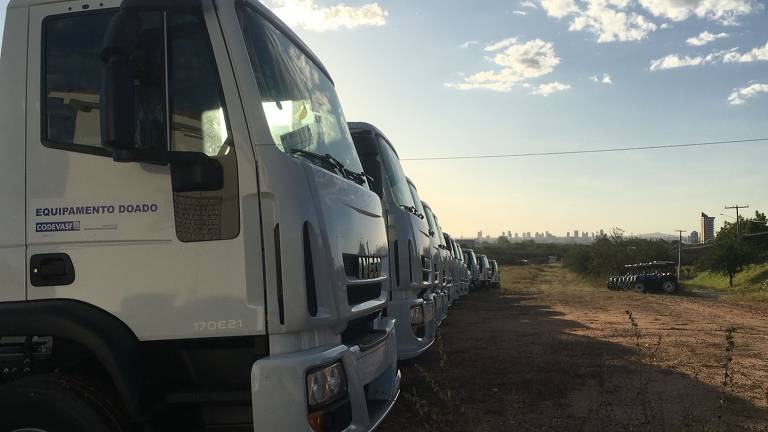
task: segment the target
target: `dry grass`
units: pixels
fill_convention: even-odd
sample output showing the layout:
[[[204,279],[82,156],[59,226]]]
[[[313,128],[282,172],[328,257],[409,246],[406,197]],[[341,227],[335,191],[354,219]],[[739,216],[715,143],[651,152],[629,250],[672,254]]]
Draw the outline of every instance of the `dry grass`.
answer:
[[[404,365],[403,398],[382,427],[383,432],[430,431],[568,430],[589,431],[720,431],[733,430],[768,431],[768,316],[763,306],[687,296],[671,296],[613,292],[555,266],[503,267],[503,290],[473,293],[454,306],[441,332],[441,343],[415,362]]]

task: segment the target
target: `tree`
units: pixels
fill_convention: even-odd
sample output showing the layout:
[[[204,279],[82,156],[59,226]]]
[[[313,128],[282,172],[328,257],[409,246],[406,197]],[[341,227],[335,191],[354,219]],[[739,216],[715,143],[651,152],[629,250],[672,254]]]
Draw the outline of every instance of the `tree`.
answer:
[[[733,288],[733,277],[754,261],[755,257],[754,250],[746,243],[731,235],[718,235],[712,245],[702,259],[703,266],[709,270],[729,277],[729,286]]]

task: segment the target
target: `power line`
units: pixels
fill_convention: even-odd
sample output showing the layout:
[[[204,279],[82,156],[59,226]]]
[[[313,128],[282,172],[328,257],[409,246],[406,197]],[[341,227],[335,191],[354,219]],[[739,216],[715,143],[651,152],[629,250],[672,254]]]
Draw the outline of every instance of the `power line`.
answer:
[[[756,138],[749,139],[703,142],[681,144],[646,146],[618,148],[596,149],[565,151],[548,152],[526,153],[487,155],[450,156],[438,157],[401,158],[402,161],[427,161],[450,160],[484,159],[501,158],[512,158],[535,157],[556,156],[586,154],[621,152],[663,149],[725,145],[739,144],[768,141],[768,138]]]

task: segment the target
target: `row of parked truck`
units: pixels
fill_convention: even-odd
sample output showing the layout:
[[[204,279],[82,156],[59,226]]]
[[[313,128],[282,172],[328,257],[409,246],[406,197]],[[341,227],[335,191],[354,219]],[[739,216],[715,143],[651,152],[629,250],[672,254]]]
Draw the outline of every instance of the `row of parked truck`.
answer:
[[[378,129],[366,123],[346,123],[330,74],[306,45],[261,3],[251,0],[11,0],[7,11],[0,66],[0,143],[4,155],[0,160],[0,276],[0,431],[350,431],[375,429],[399,397],[399,361],[427,351],[453,303],[473,289],[500,285],[497,263],[462,247],[442,229],[438,217],[404,173],[394,147]]]

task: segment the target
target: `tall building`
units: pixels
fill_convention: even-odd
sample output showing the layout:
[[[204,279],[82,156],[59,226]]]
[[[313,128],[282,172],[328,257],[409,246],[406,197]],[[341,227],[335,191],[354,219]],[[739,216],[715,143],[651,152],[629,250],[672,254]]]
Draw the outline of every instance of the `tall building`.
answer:
[[[715,217],[711,217],[706,214],[702,212],[701,215],[701,235],[700,242],[705,243],[710,241],[714,239],[715,235],[714,227],[715,223]]]
[[[516,240],[517,239],[519,238],[519,233],[516,232],[514,236]]]
[[[477,237],[478,239],[482,239],[483,237],[483,233],[482,231],[478,231]]]
[[[696,231],[692,231],[690,234],[690,243],[691,243],[695,244],[700,242],[699,233]]]
[[[579,237],[579,230],[574,230],[574,237],[578,239]]]

